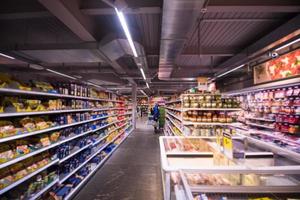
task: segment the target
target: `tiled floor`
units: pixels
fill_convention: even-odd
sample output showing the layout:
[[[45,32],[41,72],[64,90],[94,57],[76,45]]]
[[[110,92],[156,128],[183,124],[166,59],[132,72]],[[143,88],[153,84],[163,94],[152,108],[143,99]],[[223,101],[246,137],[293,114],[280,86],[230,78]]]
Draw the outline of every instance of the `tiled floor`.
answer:
[[[154,135],[153,127],[147,126],[145,120],[139,120],[137,124],[137,128],[116,151],[100,170],[91,178],[87,185],[82,188],[75,198],[75,200],[159,200],[163,199],[162,194],[162,190],[160,168],[159,148],[158,135]]]

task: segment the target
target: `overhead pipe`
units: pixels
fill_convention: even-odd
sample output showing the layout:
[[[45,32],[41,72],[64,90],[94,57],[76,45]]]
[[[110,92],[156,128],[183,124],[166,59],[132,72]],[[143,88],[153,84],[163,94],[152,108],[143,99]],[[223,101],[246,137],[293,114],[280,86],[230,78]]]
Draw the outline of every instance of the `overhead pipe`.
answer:
[[[187,38],[188,33],[196,22],[201,9],[204,4],[204,0],[164,0],[163,7],[162,25],[161,38],[160,53],[159,66],[158,78],[161,80],[172,80],[185,81],[185,78],[171,78],[172,72],[175,67],[175,62],[176,58],[180,53],[182,49]],[[190,78],[187,80],[196,80],[196,78]]]

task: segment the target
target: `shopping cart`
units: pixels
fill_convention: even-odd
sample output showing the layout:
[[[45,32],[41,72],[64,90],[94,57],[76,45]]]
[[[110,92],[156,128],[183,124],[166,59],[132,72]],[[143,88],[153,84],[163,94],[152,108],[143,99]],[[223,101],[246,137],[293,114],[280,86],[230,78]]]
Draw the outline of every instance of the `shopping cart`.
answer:
[[[159,120],[155,120],[153,116],[154,115],[148,115],[148,120],[147,124],[150,125],[152,125],[154,128],[154,133],[158,133],[159,131]]]

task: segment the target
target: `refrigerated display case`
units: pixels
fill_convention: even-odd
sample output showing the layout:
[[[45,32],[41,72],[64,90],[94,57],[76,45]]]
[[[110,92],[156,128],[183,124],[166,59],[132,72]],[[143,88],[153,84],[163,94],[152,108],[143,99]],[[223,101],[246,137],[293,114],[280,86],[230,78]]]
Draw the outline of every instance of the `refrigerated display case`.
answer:
[[[187,195],[186,192],[180,192],[180,187],[176,184],[180,178],[175,175],[182,171],[194,171],[204,173],[209,173],[216,176],[210,180],[220,181],[215,177],[220,177],[219,174],[231,174],[230,178],[226,181],[222,179],[221,183],[230,183],[230,187],[228,191],[232,190],[241,191],[238,187],[232,188],[232,182],[241,183],[241,173],[244,183],[258,183],[260,179],[260,174],[268,174],[272,175],[287,174],[297,185],[292,185],[285,190],[295,192],[295,186],[300,192],[300,188],[297,183],[300,177],[300,163],[280,155],[276,149],[265,148],[262,146],[258,146],[251,140],[243,136],[234,135],[230,138],[216,136],[210,137],[196,137],[164,136],[160,137],[161,161],[162,178],[163,182],[164,200],[178,199],[178,195],[181,197]],[[257,187],[252,191],[263,189],[266,194],[271,194],[277,191],[270,190],[266,187]],[[278,178],[272,178],[272,182],[284,183],[288,184],[289,182],[284,182]],[[211,187],[211,191],[218,190],[219,187]],[[264,180],[269,181],[269,179]]]

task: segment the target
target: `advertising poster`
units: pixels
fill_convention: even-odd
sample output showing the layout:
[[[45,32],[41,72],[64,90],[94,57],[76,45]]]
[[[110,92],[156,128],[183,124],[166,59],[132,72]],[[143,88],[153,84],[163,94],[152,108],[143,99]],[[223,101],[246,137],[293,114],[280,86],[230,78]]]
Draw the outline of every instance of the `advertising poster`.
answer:
[[[288,78],[298,76],[300,75],[300,49],[298,49],[294,51],[278,57],[267,62],[254,67],[254,84],[258,84]]]

